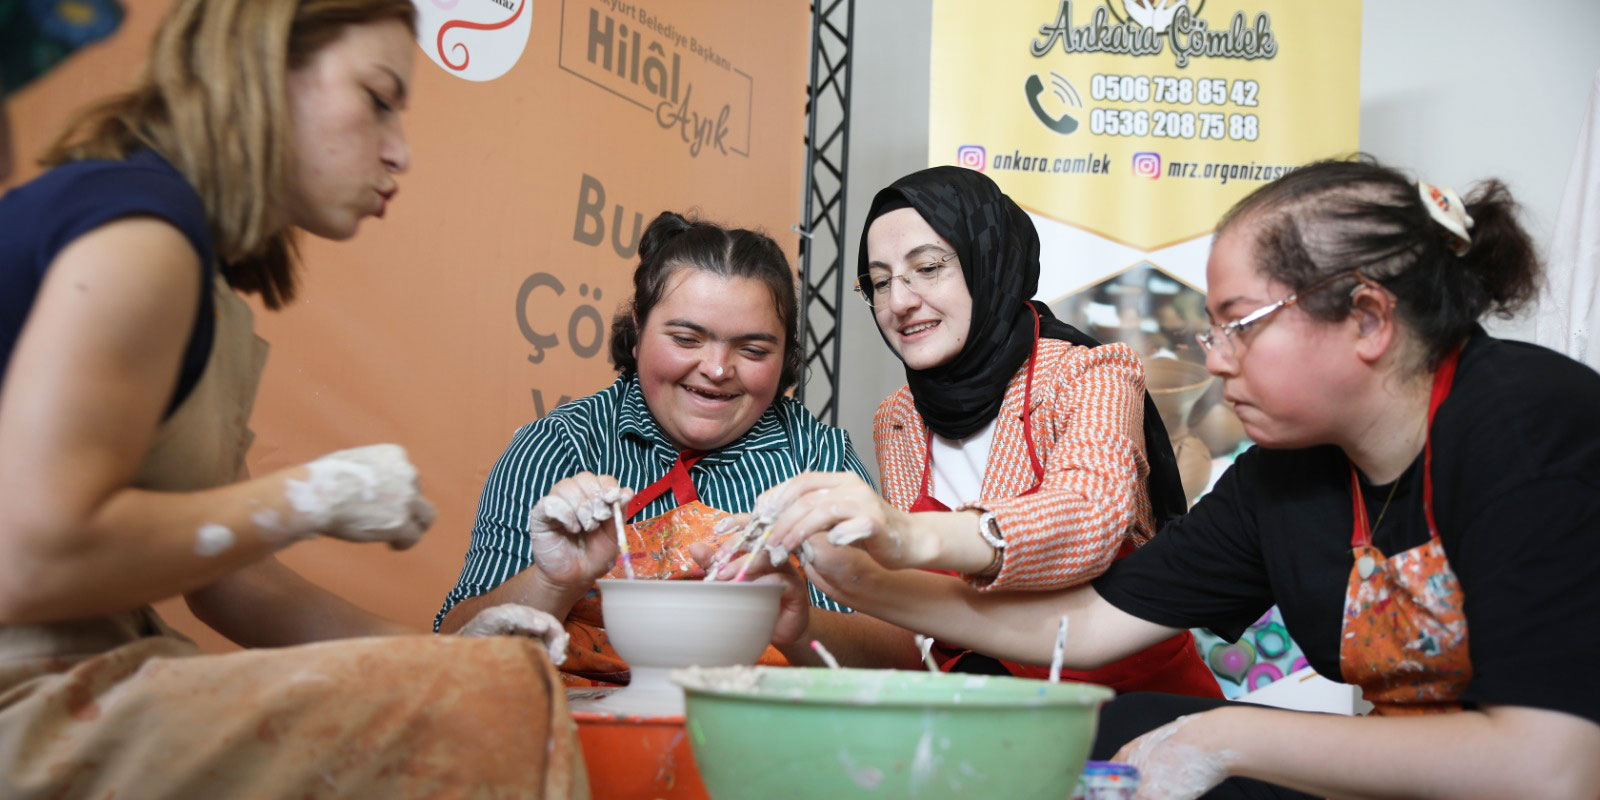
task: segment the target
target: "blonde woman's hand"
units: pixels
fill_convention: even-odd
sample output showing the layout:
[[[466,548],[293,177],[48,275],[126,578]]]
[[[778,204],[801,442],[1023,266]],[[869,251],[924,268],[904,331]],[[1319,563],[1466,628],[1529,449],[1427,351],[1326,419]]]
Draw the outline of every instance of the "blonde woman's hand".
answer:
[[[304,524],[303,535],[319,534],[354,542],[385,542],[395,549],[406,549],[417,542],[436,517],[433,505],[421,494],[417,472],[402,447],[392,444],[381,444],[334,452],[307,464],[305,479],[289,479],[286,484],[287,499]],[[257,515],[264,536],[287,532],[274,515]]]

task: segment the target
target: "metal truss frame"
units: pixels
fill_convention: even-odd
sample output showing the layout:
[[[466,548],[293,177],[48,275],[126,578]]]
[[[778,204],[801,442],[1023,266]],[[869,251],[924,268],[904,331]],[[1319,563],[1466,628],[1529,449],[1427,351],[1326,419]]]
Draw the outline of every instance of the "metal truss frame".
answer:
[[[845,254],[849,127],[855,0],[814,0],[812,4],[812,29],[805,151],[803,221],[793,228],[800,234],[800,292],[798,334],[803,349],[805,370],[796,390],[796,398],[827,424],[838,425],[842,306],[848,281]]]

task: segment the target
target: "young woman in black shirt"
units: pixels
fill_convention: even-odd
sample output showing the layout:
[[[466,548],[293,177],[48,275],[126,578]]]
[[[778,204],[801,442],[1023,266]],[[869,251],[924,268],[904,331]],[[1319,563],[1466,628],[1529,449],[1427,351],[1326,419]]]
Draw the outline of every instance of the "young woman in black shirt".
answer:
[[[1593,678],[1600,642],[1585,631],[1600,607],[1600,374],[1551,350],[1489,337],[1477,323],[1482,314],[1514,312],[1536,293],[1541,268],[1504,185],[1487,181],[1466,200],[1367,160],[1314,163],[1258,190],[1223,217],[1207,265],[1209,329],[1198,337],[1255,446],[1190,511],[1087,588],[1055,593],[990,593],[950,586],[935,594],[907,591],[918,576],[882,569],[863,552],[833,551],[817,536],[811,578],[836,599],[889,620],[1005,659],[1047,664],[1060,615],[1071,616],[1066,665],[1086,669],[1118,658],[1186,628],[1207,626],[1232,640],[1274,603],[1318,672],[1361,687],[1375,713],[1353,718],[1159,695],[1124,695],[1105,708],[1096,757],[1129,761],[1142,769],[1141,797],[1235,796],[1600,797],[1600,687]]]

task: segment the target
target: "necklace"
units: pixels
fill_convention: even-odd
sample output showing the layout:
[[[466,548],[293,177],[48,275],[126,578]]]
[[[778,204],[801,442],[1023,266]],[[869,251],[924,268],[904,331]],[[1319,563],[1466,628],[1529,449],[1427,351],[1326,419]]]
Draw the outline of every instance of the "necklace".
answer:
[[[1396,493],[1401,478],[1398,476],[1392,484],[1385,501],[1376,519],[1369,532],[1369,537],[1374,536],[1376,532],[1380,527],[1387,510]]]

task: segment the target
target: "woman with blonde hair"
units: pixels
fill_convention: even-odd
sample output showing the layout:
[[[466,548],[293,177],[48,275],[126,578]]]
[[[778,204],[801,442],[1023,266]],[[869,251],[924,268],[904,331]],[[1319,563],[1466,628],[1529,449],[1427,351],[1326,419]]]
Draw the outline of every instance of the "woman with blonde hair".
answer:
[[[237,292],[254,293],[272,310],[296,295],[295,231],[335,240],[352,238],[364,217],[381,216],[411,158],[400,123],[413,63],[414,8],[408,0],[180,0],[161,25],[133,90],[91,107],[45,155],[48,172],[0,198],[0,433],[0,682],[0,795],[7,797],[429,796],[445,791],[584,793],[564,704],[544,645],[519,638],[394,637],[412,630],[352,606],[287,571],[271,554],[316,535],[409,548],[434,518],[404,451],[395,444],[353,448],[251,480],[243,474],[250,410],[266,351]],[[206,657],[161,621],[149,604],[181,594],[205,623],[242,645],[272,648],[362,635],[364,640]],[[559,660],[560,626],[539,611],[516,605],[486,609],[463,632],[547,635]]]

